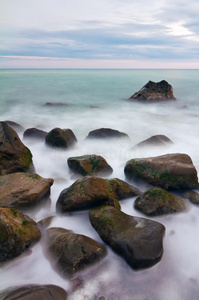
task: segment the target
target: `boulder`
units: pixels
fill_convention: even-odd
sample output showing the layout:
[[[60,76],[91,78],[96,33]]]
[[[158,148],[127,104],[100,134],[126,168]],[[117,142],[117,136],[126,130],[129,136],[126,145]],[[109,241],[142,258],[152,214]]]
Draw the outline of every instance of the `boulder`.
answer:
[[[53,179],[49,178],[50,179],[45,179],[40,176],[36,174],[30,173],[23,173],[21,172],[0,176],[0,207],[12,207],[21,209],[24,208],[31,208],[38,204],[43,200],[47,199],[50,194],[50,188],[53,183]]]
[[[184,192],[183,195],[185,197],[194,204],[197,204],[198,206],[199,202],[199,195],[196,191],[192,190],[188,190]]]
[[[32,161],[32,155],[30,151],[21,141],[18,136],[16,132],[4,122],[0,122],[0,175],[3,175],[16,172],[34,172],[34,167]]]
[[[72,231],[61,228],[51,228],[47,230],[45,245],[47,257],[51,260],[52,264],[59,273],[63,276],[70,276],[79,271],[85,269],[101,260],[106,254],[106,248],[98,242],[86,236],[73,233]]]
[[[92,154],[94,155],[87,155],[75,157],[72,157],[68,158],[67,162],[70,169],[71,170],[75,173],[83,176],[90,175],[100,176],[107,175],[111,175],[113,171],[111,167],[107,162],[102,156],[96,155]]]
[[[174,98],[173,89],[172,87],[167,81],[163,80],[159,82],[156,82],[150,81],[146,84],[137,92],[130,97],[129,100],[145,101],[150,102],[162,101],[171,100],[176,100],[175,96]]]
[[[116,206],[117,208],[121,208],[118,200],[137,195],[141,195],[141,191],[121,180],[116,178],[108,180],[97,177],[90,176],[86,176],[76,181],[68,188],[63,190],[60,195],[57,202],[57,211],[64,212],[82,209],[88,209],[95,206],[105,204]]]
[[[89,132],[88,137],[87,135],[86,139],[101,139],[120,138],[127,138],[129,139],[128,135],[126,133],[120,132],[120,131],[107,128],[101,128]]]
[[[124,171],[127,179],[132,180],[141,180],[150,184],[161,187],[165,189],[187,189],[196,187],[198,184],[197,172],[194,166],[190,157],[185,154],[176,153],[174,154],[168,154],[160,156],[147,158],[137,158],[129,160],[126,164]]]
[[[24,130],[24,128],[19,124],[13,121],[5,120],[7,121],[3,121],[8,125],[14,130],[17,132],[23,132]]]
[[[44,131],[36,128],[30,128],[26,130],[25,131],[23,134],[23,139],[28,139],[41,140],[45,140],[45,138],[47,134],[48,133]]]
[[[133,147],[133,149],[138,148],[146,147],[150,147],[165,146],[173,144],[173,143],[167,136],[163,135],[156,135],[154,136],[153,136],[139,143]]]
[[[173,194],[172,194],[165,190],[161,188],[153,188],[148,190],[137,198],[134,203],[134,207],[139,210],[143,213],[148,216],[157,216],[165,214],[174,213],[185,211],[187,210],[187,206],[185,200]]]
[[[131,267],[135,269],[141,269],[151,267],[161,260],[163,252],[163,247],[162,242],[165,231],[165,227],[160,223],[147,219],[130,216],[111,206],[100,206],[102,207],[97,207],[90,210],[89,215],[91,223],[102,239],[105,242],[117,253],[122,256]]]
[[[65,129],[55,128],[49,132],[46,136],[45,141],[48,146],[56,148],[61,148],[65,149],[74,146],[77,141],[77,140],[72,130],[70,129]]]
[[[3,300],[67,300],[67,295],[65,290],[55,285],[38,285],[32,284],[34,285],[28,285],[16,287],[12,287],[1,292],[0,293],[0,299]]]
[[[19,255],[28,248],[40,239],[41,236],[40,231],[36,226],[36,223],[31,219],[20,211],[16,209],[12,208],[0,208],[0,262],[2,262],[13,258]]]

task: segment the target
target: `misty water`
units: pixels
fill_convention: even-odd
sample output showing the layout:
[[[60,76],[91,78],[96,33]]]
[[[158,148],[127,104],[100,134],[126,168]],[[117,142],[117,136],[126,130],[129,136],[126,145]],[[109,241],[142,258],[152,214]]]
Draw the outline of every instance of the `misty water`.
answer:
[[[56,127],[72,129],[77,138],[78,142],[74,148],[64,151],[48,148],[43,142],[29,141],[23,140],[23,132],[18,133],[20,137],[33,154],[33,162],[37,173],[43,177],[55,179],[51,191],[51,204],[26,213],[37,222],[46,217],[55,215],[50,227],[60,227],[72,230],[76,233],[86,235],[102,243],[101,239],[90,223],[87,210],[60,215],[56,214],[56,202],[61,191],[72,184],[76,180],[69,171],[67,164],[67,157],[88,154],[97,154],[104,157],[114,170],[111,178],[115,177],[125,180],[124,171],[124,166],[129,159],[137,157],[148,157],[171,153],[187,153],[191,158],[198,172],[199,170],[199,70],[0,70],[0,109],[1,121],[10,120],[17,122],[25,128],[35,127],[48,131]],[[163,224],[167,228],[163,243],[164,251],[161,261],[153,267],[143,270],[135,271],[128,266],[124,259],[117,255],[107,246],[108,254],[99,264],[77,274],[82,279],[82,285],[74,292],[69,295],[68,300],[95,299],[102,296],[109,300],[115,299],[128,300],[179,300],[198,299],[199,285],[199,240],[198,236],[199,228],[199,207],[190,203],[187,199],[188,211],[181,213],[150,218]],[[55,284],[63,288],[70,293],[72,284],[70,280],[62,278],[59,274],[54,271],[43,252],[41,239],[31,250],[0,266],[0,289],[27,284]],[[167,80],[173,87],[176,100],[167,103],[143,104],[128,102],[128,98],[150,80],[159,81],[163,79]],[[90,131],[101,127],[119,130],[129,135],[130,141],[118,139],[108,141],[98,140],[84,140]],[[172,145],[155,148],[132,149],[134,145],[156,134],[164,134],[173,141]],[[122,211],[130,215],[144,217],[144,215],[133,208],[135,197],[120,201]],[[65,103],[67,106],[43,106],[47,102]],[[149,187],[142,185],[143,191]]]

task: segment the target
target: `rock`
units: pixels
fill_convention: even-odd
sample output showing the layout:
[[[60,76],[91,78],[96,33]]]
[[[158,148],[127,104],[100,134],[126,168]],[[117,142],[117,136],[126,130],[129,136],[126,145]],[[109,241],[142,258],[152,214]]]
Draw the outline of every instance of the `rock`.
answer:
[[[19,255],[33,244],[39,240],[41,235],[39,230],[36,226],[36,223],[31,219],[20,211],[16,209],[12,208],[0,208],[0,262],[2,262],[13,258]]]
[[[157,216],[165,214],[180,212],[187,210],[186,204],[184,200],[176,195],[172,194],[165,190],[161,188],[153,188],[148,190],[137,198],[134,203],[134,207],[144,213],[145,215],[150,216]]]
[[[60,212],[64,212],[82,209],[88,209],[95,206],[105,204],[116,206],[117,208],[121,208],[118,200],[137,195],[141,194],[141,191],[121,180],[116,178],[108,180],[96,177],[86,176],[80,179],[75,182],[68,188],[63,190],[60,195],[57,202],[57,210]]]
[[[3,175],[16,172],[34,172],[34,167],[32,161],[32,155],[30,151],[21,141],[18,136],[16,132],[4,122],[0,122],[0,175]]]
[[[185,197],[194,204],[199,204],[199,195],[196,191],[192,190],[188,190],[184,192],[183,195]]]
[[[76,157],[72,157],[68,158],[67,162],[70,169],[74,172],[83,176],[90,175],[100,176],[112,174],[113,170],[109,164],[107,162],[102,156],[96,155],[92,154],[94,155],[87,155]]]
[[[150,102],[162,101],[171,100],[176,100],[175,96],[174,98],[173,90],[172,86],[166,81],[164,80],[161,81],[156,83],[152,81],[150,81],[145,85],[137,92],[130,97],[129,100],[145,101]]]
[[[24,130],[24,129],[21,125],[17,123],[12,121],[6,120],[7,121],[3,121],[14,130],[17,132],[23,132]]]
[[[36,174],[30,173],[23,173],[21,172],[0,176],[0,206],[3,207],[27,208],[31,208],[38,204],[43,200],[47,199],[50,194],[50,188],[53,183],[53,179],[49,178],[50,179],[45,179],[40,176]]]
[[[127,138],[129,139],[128,135],[126,133],[120,132],[120,131],[107,128],[100,128],[102,129],[97,129],[89,132],[88,137],[87,135],[86,139],[93,139],[93,138],[97,139],[106,138],[104,139],[115,138]]]
[[[188,155],[184,154],[177,153],[175,154],[168,154],[160,156],[147,158],[137,158],[127,161],[124,171],[127,179],[132,180],[141,180],[153,185],[161,187],[165,189],[187,189],[196,187],[198,184],[197,172],[193,164],[191,159]]]
[[[32,284],[34,285],[28,285],[17,287],[12,287],[8,289],[1,292],[0,293],[0,299],[3,300],[67,300],[67,295],[65,290],[55,285],[38,285]]]
[[[36,128],[30,128],[26,130],[25,131],[23,135],[23,139],[30,139],[41,140],[45,140],[45,138],[47,134],[48,133],[44,131]]]
[[[51,216],[47,217],[43,219],[38,222],[37,223],[38,228],[41,230],[43,230],[50,226],[51,223],[55,217],[56,216]]]
[[[164,135],[156,135],[154,136],[153,136],[139,143],[133,147],[133,149],[138,148],[145,147],[150,146],[148,147],[159,146],[165,146],[173,144],[173,143],[169,138]]]
[[[130,216],[111,206],[100,206],[102,207],[97,207],[90,210],[89,215],[91,223],[102,239],[105,242],[117,253],[122,256],[131,267],[135,269],[141,269],[151,267],[161,260],[163,249],[162,242],[165,231],[165,227],[161,224],[147,219]]]
[[[60,102],[47,102],[43,105],[49,107],[56,107],[59,106],[57,107],[62,106],[60,107],[64,106],[68,106],[68,104]]]
[[[86,268],[101,260],[106,254],[106,248],[102,245],[94,240],[86,236],[73,233],[72,231],[61,228],[51,228],[47,230],[46,243],[46,252],[56,270],[63,276],[70,276],[77,272]]]
[[[70,129],[66,129],[54,128],[54,129],[50,131],[47,135],[45,139],[46,144],[51,147],[63,148],[65,149],[74,146],[74,145],[77,141],[77,140],[72,130]]]

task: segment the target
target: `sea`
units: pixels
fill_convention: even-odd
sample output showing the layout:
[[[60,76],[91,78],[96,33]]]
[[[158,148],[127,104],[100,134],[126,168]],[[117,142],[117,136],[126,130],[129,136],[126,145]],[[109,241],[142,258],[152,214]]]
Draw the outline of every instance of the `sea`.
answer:
[[[51,189],[51,204],[26,213],[37,222],[49,216],[54,216],[50,227],[61,227],[71,230],[75,233],[86,235],[102,243],[100,237],[90,224],[87,210],[60,215],[56,213],[56,202],[62,190],[68,187],[76,180],[69,170],[67,163],[68,157],[90,154],[102,155],[113,168],[113,174],[107,178],[118,178],[126,181],[123,168],[129,159],[155,156],[171,153],[185,153],[190,156],[198,172],[199,170],[199,70],[90,70],[25,69],[0,69],[0,121],[10,120],[19,123],[25,129],[34,127],[47,131],[57,127],[64,129],[70,128],[74,133],[78,141],[74,148],[63,150],[48,148],[43,141],[23,140],[23,131],[17,133],[22,141],[32,152],[34,165],[37,173],[45,178],[54,178],[54,183]],[[133,207],[136,196],[121,201],[121,210],[129,215],[148,218],[160,222],[166,227],[166,231],[163,243],[164,251],[161,261],[151,268],[136,271],[129,267],[123,258],[117,255],[107,246],[108,254],[104,260],[88,269],[79,273],[71,280],[63,278],[54,270],[43,252],[42,240],[22,255],[0,266],[0,290],[13,286],[17,286],[29,284],[55,284],[65,289],[68,293],[68,300],[96,300],[103,296],[106,300],[182,300],[199,299],[199,207],[187,201],[188,208],[186,212],[155,217],[147,217]],[[137,91],[150,80],[157,82],[164,79],[172,85],[176,100],[162,103],[140,103],[127,101],[129,97]],[[110,128],[127,133],[131,140],[116,139],[110,140],[86,140],[88,132],[99,128]],[[167,135],[174,143],[160,147],[132,148],[138,143],[154,135]],[[65,104],[47,106],[48,102]],[[142,186],[143,192],[146,187]]]

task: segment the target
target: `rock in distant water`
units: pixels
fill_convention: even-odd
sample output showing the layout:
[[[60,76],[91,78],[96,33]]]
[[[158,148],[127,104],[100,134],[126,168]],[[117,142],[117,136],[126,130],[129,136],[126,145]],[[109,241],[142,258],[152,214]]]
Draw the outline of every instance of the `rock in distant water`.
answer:
[[[74,172],[83,176],[90,175],[100,176],[112,174],[113,170],[109,164],[107,162],[102,156],[96,155],[92,154],[94,155],[87,155],[76,157],[72,157],[68,158],[67,162],[70,169]]]
[[[36,128],[30,128],[26,130],[25,131],[23,134],[23,139],[31,139],[40,140],[44,140],[47,134],[48,133],[44,131]]]
[[[54,128],[54,129],[50,131],[47,135],[45,139],[46,144],[51,147],[60,148],[65,149],[74,146],[77,141],[77,140],[72,130],[70,129],[66,129]]]
[[[137,158],[127,161],[124,171],[126,176],[129,180],[140,180],[148,183],[153,185],[161,187],[165,189],[184,189],[195,188],[198,184],[197,172],[195,167],[191,159],[188,155],[179,153],[173,154],[168,154],[160,156],[147,158]]]
[[[153,188],[148,190],[137,198],[134,203],[134,207],[144,213],[145,215],[150,216],[157,216],[165,214],[174,213],[185,211],[186,211],[186,201],[181,198],[161,188]]]
[[[129,138],[127,134],[119,131],[117,130],[112,129],[108,128],[101,128],[89,132],[88,136],[85,138],[90,139],[99,139],[106,138],[104,139],[113,138]]]
[[[24,208],[31,208],[37,205],[43,200],[48,198],[50,194],[50,188],[53,183],[53,179],[50,178],[46,179],[36,174],[30,173],[23,173],[21,172],[0,176],[0,207],[12,207],[21,209]]]
[[[1,292],[0,293],[0,299],[3,300],[67,300],[67,294],[65,290],[57,286],[53,285],[38,285],[32,284],[34,285],[28,285],[15,287],[11,287]]]
[[[15,131],[4,122],[0,122],[0,175],[3,175],[16,172],[34,172],[34,167],[32,161],[32,155],[29,149],[23,144]]]
[[[139,269],[151,267],[161,260],[163,252],[162,242],[166,228],[160,223],[147,219],[130,216],[122,212],[111,206],[100,206],[102,207],[97,207],[90,210],[89,215],[91,223],[102,239],[105,242],[117,253],[123,257],[132,268]]]
[[[144,147],[150,146],[148,147],[164,146],[173,144],[173,143],[167,136],[163,135],[157,135],[153,136],[139,143],[132,148],[132,149]]]
[[[174,98],[173,89],[172,87],[167,81],[163,80],[161,81],[156,83],[152,81],[150,81],[145,85],[137,92],[128,99],[131,100],[144,101],[151,102],[161,101],[172,100],[176,100],[175,96]]]
[[[43,105],[49,107],[57,107],[57,106],[59,107],[62,106],[60,107],[64,106],[68,106],[68,104],[67,103],[57,102],[47,102]]]
[[[101,260],[106,254],[106,249],[103,245],[87,236],[76,234],[69,230],[61,228],[51,228],[47,230],[46,240],[46,244],[45,246],[47,255],[52,261],[52,263],[56,270],[63,276],[70,276],[77,272],[86,268]]]
[[[7,261],[5,260],[11,259],[19,255],[28,248],[34,243],[39,240],[41,236],[40,231],[36,226],[36,223],[31,219],[20,211],[16,209],[12,208],[0,208],[0,262]]]

